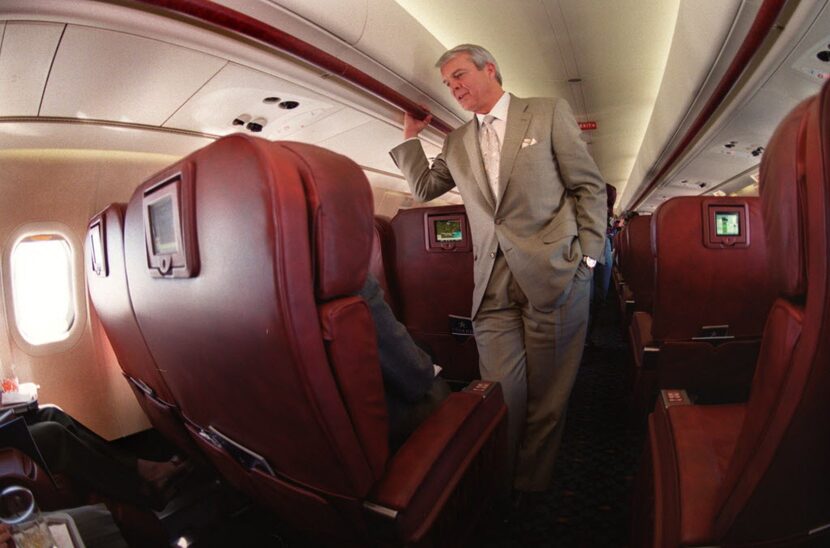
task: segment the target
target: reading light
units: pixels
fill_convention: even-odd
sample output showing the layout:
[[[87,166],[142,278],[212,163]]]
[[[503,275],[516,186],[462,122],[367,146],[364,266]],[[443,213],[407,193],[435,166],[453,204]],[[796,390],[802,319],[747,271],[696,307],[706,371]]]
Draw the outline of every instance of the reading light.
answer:
[[[249,122],[246,126],[248,130],[255,133],[262,132],[263,128],[267,123],[267,119],[259,117]]]
[[[248,123],[251,119],[251,116],[247,114],[241,114],[235,118],[232,122],[232,125],[237,126],[243,126]]]

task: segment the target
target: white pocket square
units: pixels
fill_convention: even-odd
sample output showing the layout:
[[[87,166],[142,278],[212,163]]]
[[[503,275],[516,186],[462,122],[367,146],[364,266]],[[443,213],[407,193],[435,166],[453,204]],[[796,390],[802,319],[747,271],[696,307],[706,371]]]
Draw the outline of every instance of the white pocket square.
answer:
[[[534,138],[526,138],[522,140],[521,148],[525,148],[529,146],[535,145],[538,141]]]

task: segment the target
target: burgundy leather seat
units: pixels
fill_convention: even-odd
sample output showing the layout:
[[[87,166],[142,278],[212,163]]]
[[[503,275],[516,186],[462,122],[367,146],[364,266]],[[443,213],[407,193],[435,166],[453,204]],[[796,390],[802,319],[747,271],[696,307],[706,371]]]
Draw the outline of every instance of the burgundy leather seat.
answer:
[[[243,135],[230,135],[191,155],[138,187],[127,209],[125,235],[127,268],[136,315],[147,344],[183,413],[193,437],[226,479],[289,523],[327,541],[365,544],[383,537],[395,543],[433,542],[439,535],[462,536],[503,477],[505,407],[499,385],[481,381],[447,399],[392,456],[388,452],[386,407],[372,319],[364,301],[353,295],[363,286],[369,265],[373,225],[371,189],[361,169],[347,158],[307,144],[271,142]],[[193,212],[187,255],[199,259],[180,277],[162,275],[148,267],[143,200],[167,180],[178,181],[181,219]]]
[[[777,295],[764,328],[763,343],[747,404],[713,406],[659,405],[649,420],[649,454],[653,464],[654,525],[653,546],[748,545],[781,546],[830,546],[830,343],[830,280],[828,276],[830,245],[830,86],[825,85],[821,93],[799,105],[779,126],[767,146],[761,166],[760,191],[769,258],[767,262]]]
[[[635,310],[646,311],[650,312],[652,307],[654,278],[654,262],[651,243],[651,215],[642,215],[631,218],[626,226],[625,237],[626,242],[622,266],[622,277],[625,282],[619,294],[621,310],[621,316],[627,324]]]
[[[623,225],[614,236],[613,241],[613,269],[612,274],[614,285],[618,293],[618,297],[622,293],[621,289],[625,281],[622,271],[622,264],[624,260],[626,241],[626,237],[627,225]]]
[[[704,401],[746,401],[765,319],[774,298],[766,272],[766,247],[763,237],[760,204],[757,198],[696,196],[673,198],[661,204],[652,218],[652,251],[654,263],[654,291],[651,311],[635,311],[629,329],[629,338],[633,354],[635,402],[644,410],[652,407],[656,388],[684,387]],[[736,217],[742,236],[717,236],[712,228],[721,211]]]
[[[391,284],[395,275],[393,268],[394,248],[395,243],[393,230],[390,222],[386,217],[375,216],[372,248],[370,260],[369,272],[375,277],[383,291],[385,300],[397,317],[400,317],[396,289]]]
[[[468,381],[479,377],[477,346],[472,336],[452,335],[449,315],[468,318],[472,307],[473,279],[473,256],[472,247],[462,250],[455,249],[445,250],[430,249],[428,242],[429,234],[427,226],[431,216],[455,215],[465,215],[465,207],[458,205],[408,209],[399,211],[391,222],[394,234],[394,284],[398,290],[399,319],[407,328],[415,340],[429,348],[436,362],[444,368],[442,375],[449,380]]]
[[[112,204],[91,219],[85,244],[86,279],[90,298],[124,374],[140,405],[154,427],[169,440],[189,454],[197,454],[196,450],[184,426],[176,404],[149,351],[136,321],[129,292],[124,260],[123,227],[125,204]],[[92,240],[101,236],[102,257],[96,257],[96,264],[92,259]]]

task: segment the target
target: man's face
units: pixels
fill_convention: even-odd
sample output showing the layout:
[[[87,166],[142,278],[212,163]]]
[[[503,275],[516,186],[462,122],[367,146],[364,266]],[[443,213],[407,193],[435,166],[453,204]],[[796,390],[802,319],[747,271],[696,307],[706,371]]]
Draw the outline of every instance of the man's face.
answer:
[[[455,98],[465,110],[477,113],[487,113],[492,107],[501,95],[501,86],[496,79],[495,72],[495,66],[491,63],[486,63],[483,69],[478,69],[470,58],[468,53],[460,53],[451,58],[441,69],[443,80]]]

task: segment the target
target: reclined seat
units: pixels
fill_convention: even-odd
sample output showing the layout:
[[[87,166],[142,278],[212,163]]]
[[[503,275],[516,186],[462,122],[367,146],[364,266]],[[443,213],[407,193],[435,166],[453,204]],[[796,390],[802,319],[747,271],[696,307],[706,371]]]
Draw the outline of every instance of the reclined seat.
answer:
[[[126,262],[136,317],[147,344],[181,410],[192,437],[227,480],[293,526],[327,542],[365,544],[381,540],[397,543],[439,542],[442,535],[462,539],[485,503],[503,484],[505,407],[499,385],[480,381],[451,396],[423,422],[395,454],[389,455],[387,415],[374,327],[366,302],[355,296],[364,283],[370,260],[373,224],[371,189],[361,169],[346,157],[309,145],[268,141],[238,134],[221,139],[151,178],[136,190],[127,209],[125,230]]]
[[[654,263],[654,291],[651,311],[635,311],[628,329],[634,367],[634,400],[644,412],[653,406],[656,388],[685,387],[703,402],[745,401],[749,390],[765,319],[773,300],[766,269],[766,248],[763,237],[758,198],[695,196],[673,198],[660,205],[652,219],[652,251]]]
[[[821,93],[797,106],[779,126],[767,146],[761,166],[760,187],[765,232],[769,255],[768,263],[777,297],[768,316],[750,396],[746,404],[704,406],[687,404],[681,391],[667,391],[649,419],[649,457],[653,466],[642,478],[653,485],[654,524],[633,530],[652,534],[655,547],[715,545],[734,546],[830,546],[830,323],[830,279],[828,275],[830,245],[830,85],[825,85]],[[641,505],[641,517],[650,514],[648,504]],[[645,546],[652,543],[641,538],[631,545]]]
[[[112,204],[90,219],[85,246],[86,277],[90,300],[100,320],[125,376],[141,407],[154,427],[166,438],[187,454],[199,454],[184,426],[176,404],[149,351],[136,321],[129,292],[124,260],[123,233],[125,204]]]

